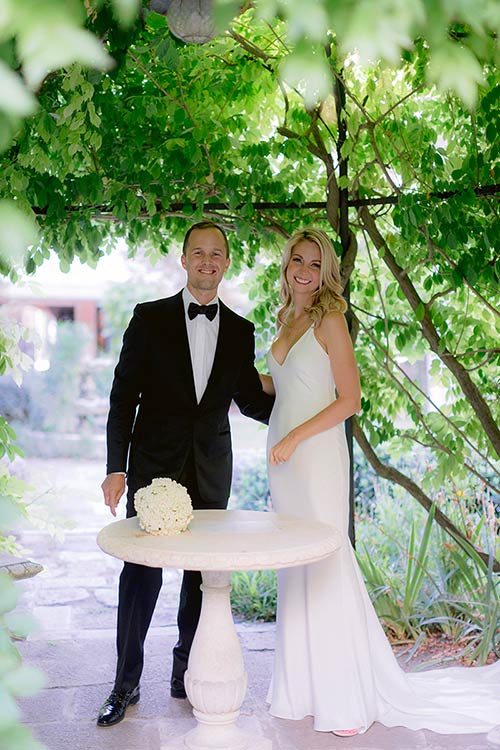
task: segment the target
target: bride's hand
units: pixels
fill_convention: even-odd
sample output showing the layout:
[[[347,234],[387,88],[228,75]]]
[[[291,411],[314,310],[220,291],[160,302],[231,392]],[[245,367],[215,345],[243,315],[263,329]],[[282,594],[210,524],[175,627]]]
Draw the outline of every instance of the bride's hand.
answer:
[[[270,449],[269,460],[272,466],[284,463],[288,460],[295,450],[300,441],[294,431],[288,433],[288,434],[274,446]]]

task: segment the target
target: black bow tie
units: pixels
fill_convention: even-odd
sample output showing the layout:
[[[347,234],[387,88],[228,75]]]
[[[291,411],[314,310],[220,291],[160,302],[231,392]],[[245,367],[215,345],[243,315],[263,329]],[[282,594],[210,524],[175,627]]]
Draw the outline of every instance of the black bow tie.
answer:
[[[204,314],[211,321],[214,319],[217,313],[218,307],[217,303],[209,305],[199,305],[195,303],[191,302],[188,307],[188,315],[190,320],[194,319],[198,314]]]

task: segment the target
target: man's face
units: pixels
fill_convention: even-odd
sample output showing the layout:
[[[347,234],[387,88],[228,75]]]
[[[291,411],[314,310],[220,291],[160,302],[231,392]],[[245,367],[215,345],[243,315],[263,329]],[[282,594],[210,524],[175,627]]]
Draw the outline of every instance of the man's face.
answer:
[[[219,284],[225,272],[229,266],[230,260],[227,256],[224,238],[222,234],[217,228],[210,228],[193,229],[189,237],[185,253],[181,257],[181,263],[187,274],[187,285],[190,292],[196,297],[202,296],[201,302],[208,301],[216,295]]]

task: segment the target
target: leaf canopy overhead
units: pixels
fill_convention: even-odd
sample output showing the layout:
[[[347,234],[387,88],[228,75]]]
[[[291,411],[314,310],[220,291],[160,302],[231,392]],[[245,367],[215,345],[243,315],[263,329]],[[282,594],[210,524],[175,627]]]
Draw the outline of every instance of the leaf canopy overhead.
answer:
[[[202,203],[223,203],[237,213],[238,236],[252,242],[254,226],[268,224],[253,214],[251,202],[283,203],[325,200],[325,175],[317,171],[318,155],[312,149],[311,113],[304,106],[304,93],[312,89],[309,73],[320,60],[329,90],[315,120],[330,148],[336,137],[336,113],[332,95],[332,73],[342,71],[348,80],[349,139],[342,148],[359,166],[356,196],[414,192],[448,189],[452,172],[454,188],[463,169],[462,187],[469,186],[469,164],[464,162],[471,135],[467,111],[459,113],[465,126],[456,130],[457,108],[442,119],[443,98],[424,85],[430,55],[452,43],[489,61],[496,52],[494,36],[498,19],[487,3],[462,3],[452,10],[442,1],[427,7],[399,2],[350,4],[324,0],[312,5],[306,14],[302,5],[259,0],[254,8],[238,16],[239,3],[215,3],[216,15],[224,24],[233,16],[237,17],[229,31],[205,46],[183,45],[170,34],[166,17],[150,11],[148,2],[128,27],[117,26],[112,10],[132,20],[134,2],[92,3],[98,10],[87,14],[86,25],[92,36],[102,38],[109,57],[95,60],[102,68],[114,58],[116,67],[104,73],[73,66],[65,72],[51,72],[39,92],[40,107],[11,151],[6,154],[7,170],[0,190],[15,197],[19,208],[34,209],[43,228],[43,247],[56,246],[66,266],[73,252],[92,263],[111,228],[95,224],[90,218],[113,218],[113,232],[125,232],[133,245],[149,237],[166,250],[162,229],[174,203],[176,216],[193,216],[192,203],[200,215]],[[378,64],[362,69],[354,64],[351,52],[355,46],[363,58],[379,56],[397,63],[402,48],[406,59],[398,71]],[[25,30],[19,22],[17,52],[26,69],[22,43],[40,19],[29,2],[24,3]],[[45,19],[61,13],[60,25],[77,16],[79,2],[56,1]],[[277,77],[289,59],[302,78],[296,82],[300,95]],[[372,163],[374,142],[390,171],[403,182],[400,190]],[[492,144],[496,139],[498,97],[490,94],[491,114],[486,123]],[[434,147],[440,137],[454,147],[456,167]],[[408,95],[408,107],[398,106],[393,118],[382,118],[383,112]],[[476,166],[484,173],[491,162],[484,158]],[[485,182],[498,182],[498,165]],[[424,150],[417,162],[407,152]],[[37,254],[28,264],[31,271],[42,256]],[[484,183],[484,174],[478,174],[473,186]],[[327,43],[331,57],[324,55],[323,43]],[[462,79],[468,76],[453,62]],[[42,60],[50,56],[46,42]],[[427,39],[413,43],[420,33]]]

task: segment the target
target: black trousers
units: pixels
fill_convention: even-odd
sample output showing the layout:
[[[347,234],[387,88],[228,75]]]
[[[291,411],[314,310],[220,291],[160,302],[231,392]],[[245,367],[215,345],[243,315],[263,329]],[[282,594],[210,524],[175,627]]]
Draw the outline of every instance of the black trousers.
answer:
[[[143,669],[145,640],[154,611],[162,583],[162,569],[149,567],[125,562],[119,581],[119,597],[117,623],[117,667],[114,689],[128,691],[138,685]],[[202,595],[200,587],[202,580],[200,571],[184,571],[180,594],[177,620],[179,632],[179,638],[173,650],[172,678],[182,679],[187,668],[189,654],[200,616]],[[194,509],[223,508],[227,507],[227,499],[218,503],[204,501],[200,496],[192,457],[189,457],[182,474],[178,481],[188,489]],[[135,488],[128,491],[127,502],[127,517],[136,515],[133,503]]]

